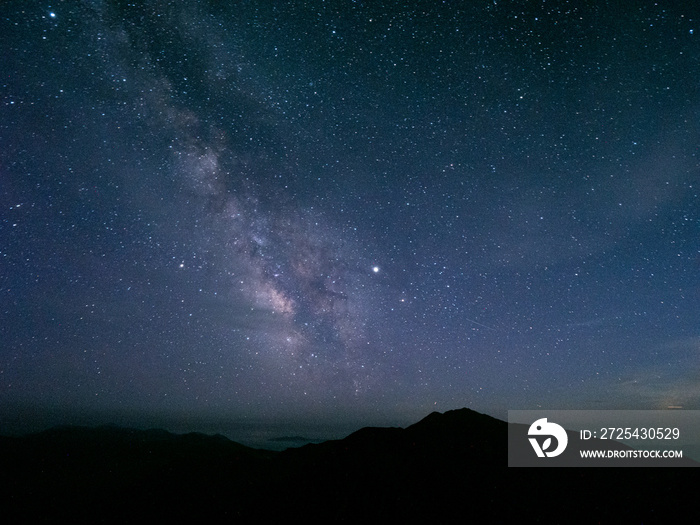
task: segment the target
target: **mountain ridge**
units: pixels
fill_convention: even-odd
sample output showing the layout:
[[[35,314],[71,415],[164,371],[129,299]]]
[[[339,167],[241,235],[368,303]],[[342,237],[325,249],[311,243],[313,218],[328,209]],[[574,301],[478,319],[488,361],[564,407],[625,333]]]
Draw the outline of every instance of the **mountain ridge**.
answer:
[[[247,447],[220,435],[209,436],[201,433],[175,434],[160,429],[140,430],[115,427],[60,427],[18,438],[0,437],[0,493],[5,507],[33,521],[112,522],[142,522],[167,519],[219,520],[223,517],[246,521],[284,519],[296,514],[327,522],[414,520],[419,516],[445,522],[487,512],[493,521],[510,521],[529,512],[536,502],[541,521],[560,520],[573,508],[590,522],[603,516],[648,522],[693,501],[693,478],[683,469],[507,469],[508,423],[465,408],[444,413],[434,412],[408,427],[364,427],[340,439],[275,452]]]

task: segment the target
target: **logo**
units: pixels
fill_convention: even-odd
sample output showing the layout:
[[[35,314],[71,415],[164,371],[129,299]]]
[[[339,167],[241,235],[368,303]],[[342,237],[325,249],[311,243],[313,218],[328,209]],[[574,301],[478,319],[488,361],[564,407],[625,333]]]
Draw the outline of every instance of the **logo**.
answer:
[[[548,422],[545,417],[534,422],[530,427],[528,431],[528,436],[548,436],[541,445],[535,437],[530,437],[529,440],[538,457],[555,457],[560,455],[565,449],[568,443],[568,437],[566,432],[559,424]],[[547,451],[552,445],[552,437],[556,438],[557,444],[555,449],[551,451]]]

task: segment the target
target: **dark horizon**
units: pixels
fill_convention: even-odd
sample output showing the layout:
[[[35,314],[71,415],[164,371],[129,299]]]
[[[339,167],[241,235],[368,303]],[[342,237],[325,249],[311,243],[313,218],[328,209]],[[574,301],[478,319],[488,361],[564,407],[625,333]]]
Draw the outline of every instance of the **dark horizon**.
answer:
[[[344,419],[309,415],[302,418],[297,415],[284,418],[252,417],[218,414],[155,414],[151,412],[110,412],[45,409],[38,411],[35,406],[24,410],[17,408],[10,410],[4,407],[0,412],[0,436],[22,436],[64,426],[70,426],[94,428],[108,426],[141,430],[162,429],[176,434],[199,433],[210,435],[220,434],[233,441],[255,448],[283,449],[274,444],[275,438],[303,435],[310,443],[343,438],[363,427],[405,427],[427,416],[429,411],[417,418],[358,415],[349,418],[344,413]]]
[[[512,425],[464,408],[443,414],[434,413],[406,428],[364,428],[341,440],[276,452],[246,448],[216,436],[180,435],[115,428],[62,428],[26,438],[0,438],[0,481],[9,511],[31,520],[69,521],[73,523],[149,523],[179,519],[199,521],[281,521],[297,514],[308,521],[350,523],[387,520],[414,521],[418,516],[446,522],[464,523],[465,517],[486,515],[498,522],[511,522],[527,514],[545,522],[555,522],[574,509],[577,521],[588,522],[609,519],[645,523],[692,506],[693,474],[682,468],[539,468],[535,470],[505,467],[510,460],[511,431],[515,431],[518,452],[538,460],[527,440],[528,425]],[[569,435],[571,453],[545,460],[549,466],[576,459],[576,433]],[[605,439],[586,443],[595,450],[630,450]],[[685,457],[674,462],[676,467],[697,467],[698,463]],[[645,467],[636,460],[619,460],[614,466]],[[594,466],[579,459],[580,466]]]

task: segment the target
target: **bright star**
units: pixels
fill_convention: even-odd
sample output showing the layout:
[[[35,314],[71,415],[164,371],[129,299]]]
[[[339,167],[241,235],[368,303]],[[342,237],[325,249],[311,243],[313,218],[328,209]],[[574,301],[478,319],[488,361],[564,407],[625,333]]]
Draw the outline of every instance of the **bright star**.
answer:
[[[378,266],[374,266],[372,269],[372,270],[374,273],[378,273],[380,269],[379,268]]]

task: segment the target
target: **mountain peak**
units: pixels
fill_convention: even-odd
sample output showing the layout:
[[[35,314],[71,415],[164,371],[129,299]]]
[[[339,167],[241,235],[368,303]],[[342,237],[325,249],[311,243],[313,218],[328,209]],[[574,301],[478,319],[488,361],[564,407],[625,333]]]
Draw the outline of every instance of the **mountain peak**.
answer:
[[[475,411],[465,407],[465,408],[450,410],[443,413],[435,411],[416,423],[407,427],[407,430],[413,428],[427,428],[444,429],[451,426],[458,425],[462,426],[475,425],[496,425],[503,426],[505,423],[490,416]]]

